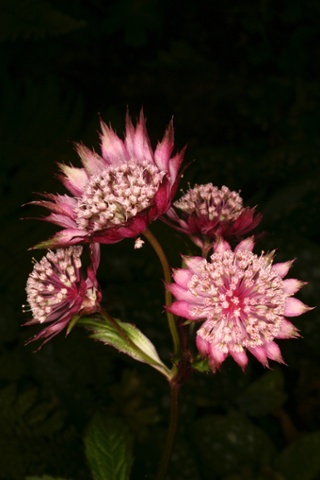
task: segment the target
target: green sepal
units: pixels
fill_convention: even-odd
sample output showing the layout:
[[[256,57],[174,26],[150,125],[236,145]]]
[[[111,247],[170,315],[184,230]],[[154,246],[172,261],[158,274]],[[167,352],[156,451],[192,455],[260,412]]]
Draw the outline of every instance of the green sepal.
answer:
[[[86,318],[82,317],[78,323],[84,326],[93,332],[90,336],[90,338],[100,341],[105,344],[112,346],[124,354],[128,355],[136,360],[149,365],[157,370],[170,380],[173,374],[161,360],[152,342],[136,327],[132,324],[115,319],[112,322],[107,319]]]
[[[78,313],[77,315],[74,315],[69,323],[67,329],[66,334],[67,336],[76,325],[81,317]]]
[[[203,359],[199,356],[197,357],[196,357],[192,363],[192,368],[200,372],[207,372],[211,370],[209,364],[208,357],[207,357]]]

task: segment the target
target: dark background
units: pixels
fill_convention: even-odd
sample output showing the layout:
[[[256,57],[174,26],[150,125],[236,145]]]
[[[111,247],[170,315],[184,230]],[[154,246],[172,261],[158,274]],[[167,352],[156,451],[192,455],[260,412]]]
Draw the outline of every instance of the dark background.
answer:
[[[20,206],[37,198],[35,192],[64,192],[55,175],[57,162],[78,164],[72,141],[81,141],[99,151],[99,115],[122,135],[126,108],[135,119],[143,106],[152,143],[160,139],[173,114],[177,150],[187,144],[186,163],[190,163],[181,185],[210,182],[241,191],[247,206],[257,205],[264,218],[258,230],[266,232],[255,251],[277,249],[277,260],[296,259],[291,275],[310,283],[298,296],[308,305],[317,305],[320,291],[319,204],[320,174],[320,84],[320,5],[318,1],[282,0],[233,1],[103,0],[58,1],[28,0],[0,0],[0,105],[1,199],[0,428],[0,480],[23,479],[28,475],[47,474],[80,480],[90,478],[83,452],[82,434],[97,409],[125,420],[135,436],[133,479],[151,478],[160,455],[167,418],[168,389],[164,381],[145,365],[140,365],[89,339],[79,328],[66,339],[61,334],[36,354],[33,346],[23,344],[37,329],[19,326],[30,317],[20,311],[33,255],[40,260],[42,253],[26,250],[56,231],[55,227],[35,220],[19,221],[21,217],[42,216],[39,207]],[[273,366],[269,373],[252,358],[245,374],[231,361],[226,361],[220,373],[193,376],[184,388],[181,428],[169,478],[173,480],[320,479],[319,445],[320,441],[319,315],[317,309],[294,321],[304,338],[280,343],[287,366]],[[123,320],[131,321],[151,337],[165,361],[169,363],[170,343],[162,310],[161,270],[149,246],[133,253],[133,242],[128,240],[114,246],[104,246],[100,276],[106,309]],[[179,266],[179,253],[192,252],[190,244],[160,222],[150,226],[163,242],[173,266]]]

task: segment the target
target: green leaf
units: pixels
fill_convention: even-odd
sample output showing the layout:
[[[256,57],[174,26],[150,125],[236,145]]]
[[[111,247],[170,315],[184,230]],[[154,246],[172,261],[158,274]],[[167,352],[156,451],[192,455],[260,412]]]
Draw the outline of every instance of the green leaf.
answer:
[[[296,480],[312,480],[319,478],[320,470],[320,457],[319,453],[320,449],[320,431],[318,431],[304,436],[298,439],[285,448],[277,458],[275,462],[275,465],[278,471],[283,474],[285,479]]]
[[[237,399],[236,402],[239,407],[249,415],[255,416],[266,415],[276,410],[282,406],[286,399],[286,394],[284,390],[284,382],[283,375],[280,369],[275,368],[275,369],[266,373],[261,377],[246,388]]]
[[[114,418],[109,418],[100,414],[96,414],[93,418],[84,437],[85,451],[94,480],[128,480],[133,460],[132,449],[132,438],[126,426],[120,419]]]
[[[120,351],[130,356],[136,360],[151,366],[163,374],[167,378],[171,378],[172,375],[169,369],[164,365],[151,341],[136,327],[132,324],[115,319],[113,324],[107,318],[105,321],[101,321],[89,318],[80,318],[79,324],[83,325],[94,332],[90,337],[103,343],[114,347]]]

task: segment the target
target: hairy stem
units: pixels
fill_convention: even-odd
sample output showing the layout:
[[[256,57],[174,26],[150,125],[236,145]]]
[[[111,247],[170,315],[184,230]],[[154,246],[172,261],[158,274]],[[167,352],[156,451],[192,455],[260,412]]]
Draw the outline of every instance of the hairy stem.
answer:
[[[150,230],[146,229],[143,233],[144,237],[147,239],[154,249],[157,254],[162,266],[164,278],[166,284],[171,284],[171,276],[170,267],[166,256],[160,244],[156,238],[151,232]],[[173,342],[174,350],[174,355],[178,356],[180,352],[180,340],[178,331],[174,315],[170,312],[166,311],[167,318],[169,327]],[[165,305],[170,306],[172,302],[172,295],[166,288],[165,293]]]

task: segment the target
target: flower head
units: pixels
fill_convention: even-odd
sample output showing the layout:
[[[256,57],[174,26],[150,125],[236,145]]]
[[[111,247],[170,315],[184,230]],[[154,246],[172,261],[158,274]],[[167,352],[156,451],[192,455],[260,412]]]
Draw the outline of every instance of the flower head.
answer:
[[[60,165],[62,171],[61,180],[72,195],[43,194],[44,200],[36,201],[31,203],[48,208],[52,213],[43,219],[56,224],[64,228],[49,240],[39,244],[35,248],[53,248],[75,244],[96,242],[103,243],[116,243],[124,238],[136,237],[144,231],[149,223],[165,213],[169,208],[179,183],[179,169],[183,159],[183,151],[171,157],[174,145],[172,121],[168,127],[162,141],[157,144],[155,151],[152,150],[143,113],[141,112],[137,125],[133,125],[127,114],[124,141],[118,137],[112,128],[101,122],[101,156],[82,145],[76,146],[84,168],[78,168]]]
[[[82,246],[75,246],[59,249],[55,252],[49,251],[40,261],[35,263],[33,270],[28,279],[26,287],[27,299],[33,318],[24,325],[29,325],[47,323],[51,324],[29,341],[33,341],[44,338],[45,343],[66,327],[77,316],[96,312],[100,310],[101,292],[96,277],[96,273],[100,259],[100,248],[99,244],[92,244],[91,249],[91,263],[88,268],[86,279],[81,269],[82,264],[81,260]]]
[[[242,199],[238,193],[230,190],[225,185],[220,189],[211,183],[201,185],[196,185],[188,190],[180,199],[173,204],[175,208],[171,207],[163,219],[167,223],[177,230],[189,235],[195,244],[201,248],[209,250],[216,239],[221,237],[227,240],[231,238],[238,238],[247,233],[258,225],[261,219],[261,214],[254,215],[254,208],[244,208]]]
[[[211,368],[214,372],[229,354],[244,370],[248,361],[246,350],[250,351],[263,365],[268,366],[268,358],[279,362],[283,362],[279,347],[273,340],[298,337],[298,330],[285,317],[298,316],[310,309],[299,300],[292,297],[305,283],[295,279],[284,279],[292,265],[292,261],[272,264],[273,255],[269,254],[258,256],[253,253],[253,239],[245,239],[233,251],[227,242],[219,243],[211,257],[210,262],[200,257],[185,258],[186,268],[174,270],[174,283],[167,287],[177,299],[170,307],[171,312],[192,321],[204,321],[197,333],[196,344],[202,357],[208,357]]]

